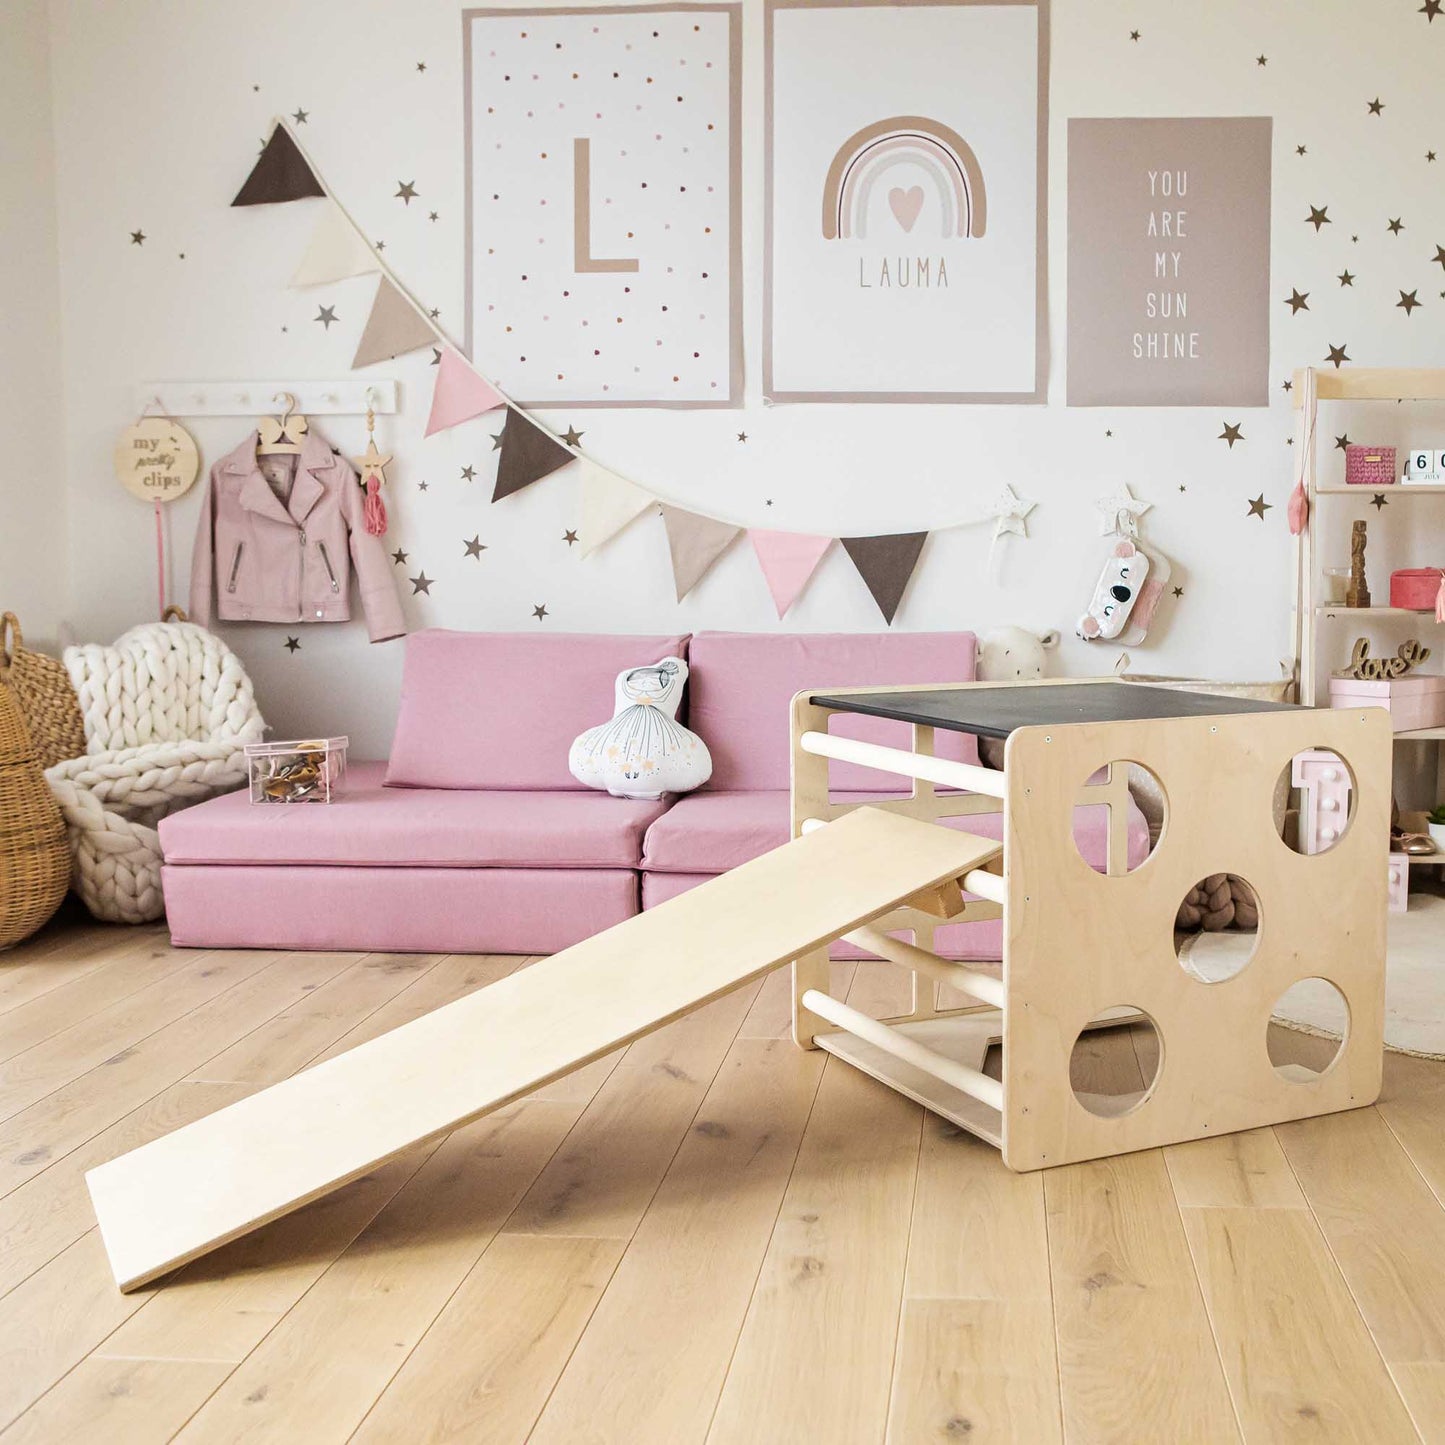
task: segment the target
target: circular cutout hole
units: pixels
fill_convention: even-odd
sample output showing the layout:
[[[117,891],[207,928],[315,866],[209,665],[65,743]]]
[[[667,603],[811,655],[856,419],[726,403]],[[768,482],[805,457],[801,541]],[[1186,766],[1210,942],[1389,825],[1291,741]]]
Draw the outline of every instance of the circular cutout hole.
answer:
[[[1258,894],[1246,880],[1234,874],[1220,873],[1203,878],[1185,896],[1176,915],[1174,940],[1177,959],[1186,972],[1205,984],[1221,983],[1238,975],[1252,960],[1257,949],[1260,920]]]
[[[1283,770],[1272,800],[1275,828],[1287,845],[1300,854],[1311,855],[1330,851],[1345,835],[1354,817],[1357,790],[1351,768],[1338,754],[1328,749],[1314,749],[1295,755]]]
[[[1168,822],[1168,800],[1160,780],[1148,767],[1130,760],[1112,761],[1083,781],[1082,797],[1088,798],[1090,788],[1098,788],[1101,799],[1106,798],[1114,782],[1122,776],[1127,781],[1128,795],[1122,805],[1126,808],[1125,857],[1110,867],[1108,853],[1113,803],[1081,801],[1073,810],[1072,829],[1075,847],[1084,862],[1099,873],[1124,874],[1143,866],[1156,851]]]
[[[1162,1063],[1162,1041],[1152,1018],[1131,1005],[1108,1009],[1084,1026],[1074,1041],[1070,1057],[1070,1084],[1075,1097],[1085,1110],[1099,1117],[1116,1118],[1128,1113],[1140,1105],[1157,1079]]]
[[[1342,1051],[1349,1032],[1349,1005],[1337,985],[1319,976],[1298,980],[1275,1001],[1267,1033],[1267,1049],[1270,1060],[1279,1076],[1292,1082],[1307,1083],[1316,1079],[1331,1067]]]

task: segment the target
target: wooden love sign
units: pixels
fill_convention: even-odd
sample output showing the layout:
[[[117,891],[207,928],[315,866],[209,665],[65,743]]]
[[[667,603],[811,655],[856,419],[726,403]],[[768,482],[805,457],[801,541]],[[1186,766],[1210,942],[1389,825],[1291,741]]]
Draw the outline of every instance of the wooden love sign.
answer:
[[[1347,675],[1357,680],[1388,680],[1404,676],[1431,656],[1431,651],[1414,638],[1401,644],[1394,658],[1374,658],[1370,656],[1368,638],[1361,637],[1356,640]]]
[[[170,502],[183,495],[193,485],[199,470],[199,453],[195,441],[179,423],[165,416],[144,417],[122,431],[117,441],[114,454],[115,472],[120,483],[137,498],[150,501]]]

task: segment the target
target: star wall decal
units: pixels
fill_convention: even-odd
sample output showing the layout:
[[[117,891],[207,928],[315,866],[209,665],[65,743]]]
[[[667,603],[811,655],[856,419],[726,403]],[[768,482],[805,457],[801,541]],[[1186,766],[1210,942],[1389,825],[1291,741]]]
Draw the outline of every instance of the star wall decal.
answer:
[[[1142,33],[1136,29],[1129,32],[1129,39],[1133,42],[1139,42]]]
[[[737,439],[739,443],[746,443],[748,439],[748,434],[745,432],[741,432],[737,434]]]
[[[1177,599],[1182,599],[1184,595],[1184,589],[1180,586],[1175,586],[1173,589],[1173,596]]]
[[[1417,13],[1425,14],[1428,23],[1433,23],[1434,19],[1442,13],[1442,5],[1441,0],[1426,0]]]
[[[1309,293],[1302,293],[1292,287],[1292,293],[1290,297],[1285,299],[1285,303],[1291,307],[1292,315],[1296,314],[1303,309],[1309,309],[1307,302]]]
[[[1384,104],[1378,97],[1368,103],[1368,111],[1370,115],[1381,116],[1384,108]]]
[[[294,653],[299,650],[301,645],[298,638],[294,636],[287,636],[284,646],[289,653]]]
[[[482,551],[486,550],[486,544],[481,544],[479,533],[470,541],[464,539],[465,557],[480,559]]]
[[[334,307],[320,306],[317,315],[313,320],[322,324],[324,329],[329,331],[329,326],[338,320]]]
[[[1352,287],[1355,279],[1355,274],[1346,269],[1337,278],[1342,287],[1348,286]]]
[[[413,596],[424,593],[429,596],[431,587],[435,579],[428,578],[423,570],[417,577],[408,579],[413,587]]]
[[[439,366],[441,358],[441,349],[437,347],[432,347],[432,358],[429,365],[434,366]]]
[[[130,233],[131,245],[142,246],[147,238],[143,230],[135,230]]]
[[[544,604],[537,604],[532,609],[532,616],[538,620],[544,620],[548,615],[548,610]]]
[[[1268,58],[1262,54],[1256,58],[1256,62],[1259,67],[1266,67],[1268,63]]]
[[[1418,299],[1417,290],[1412,290],[1408,293],[1403,290],[1399,291],[1400,299],[1396,304],[1396,308],[1401,308],[1405,310],[1407,317],[1411,314],[1413,310],[1423,304]]]
[[[495,434],[491,434],[494,452],[502,447],[504,432]]]
[[[431,308],[427,314],[430,319],[435,320],[440,316],[440,308]]]
[[[300,107],[296,112],[294,112],[292,117],[296,124],[300,125],[308,123],[309,113]]]
[[[1337,369],[1345,362],[1350,360],[1347,354],[1345,345],[1338,346],[1331,344],[1325,361],[1334,365]]]
[[[433,210],[428,213],[428,222],[437,222],[439,219],[439,213]]]
[[[469,483],[473,481],[476,474],[475,469],[472,465],[468,465],[461,469],[460,477],[463,481]]]
[[[1383,493],[1375,493],[1370,504],[1378,511],[1389,504]]]
[[[409,554],[399,548],[391,555],[395,565],[405,566]]]
[[[379,252],[386,250],[386,242],[380,239],[375,242],[374,249]]]
[[[404,182],[398,181],[399,188],[394,197],[402,199],[405,205],[409,206],[410,200],[418,195],[414,182]]]
[[[1347,433],[1335,437],[1335,448],[1341,450],[1345,450],[1351,443]]]
[[[1114,535],[1136,537],[1138,533],[1138,519],[1153,507],[1151,502],[1134,498],[1128,485],[1123,483],[1119,490],[1107,496],[1096,499],[1094,504],[1101,516],[1100,535]]]
[[[569,426],[567,432],[563,434],[562,440],[567,447],[575,448],[579,447],[581,442],[582,437],[585,433],[577,431],[574,426]]]
[[[1427,150],[1425,157],[1426,163],[1434,163],[1438,157],[1434,150]]]
[[[1217,439],[1225,440],[1231,450],[1236,442],[1244,440],[1241,424],[1232,424],[1224,422],[1224,429]]]
[[[1296,155],[1302,157],[1307,154],[1307,148],[1302,144],[1298,144],[1295,148]]]
[[[424,492],[429,491],[429,483],[424,480],[420,480],[417,485],[419,491]]]
[[[1445,246],[1437,245],[1435,257],[1431,258],[1433,263],[1438,263],[1445,269]]]
[[[1314,224],[1317,234],[1324,224],[1333,224],[1327,214],[1327,207],[1317,207],[1310,205],[1310,215],[1306,219],[1306,224]]]
[[[1267,510],[1272,509],[1273,504],[1266,503],[1262,494],[1248,503],[1248,516],[1256,517],[1263,521]]]
[[[428,67],[425,61],[417,61],[415,67],[416,71],[419,73],[424,73]]]
[[[1292,379],[1287,378],[1281,382],[1283,391],[1288,392],[1292,391],[1293,386]]]
[[[1404,228],[1401,218],[1393,218],[1388,222],[1387,229],[1392,235],[1398,235]]]
[[[579,540],[577,531],[571,529],[564,531],[563,537],[564,543],[569,546],[575,545]]]

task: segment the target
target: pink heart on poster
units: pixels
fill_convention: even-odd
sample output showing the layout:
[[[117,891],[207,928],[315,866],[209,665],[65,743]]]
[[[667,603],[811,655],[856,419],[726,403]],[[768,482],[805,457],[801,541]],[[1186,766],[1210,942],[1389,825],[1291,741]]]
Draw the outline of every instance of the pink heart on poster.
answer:
[[[924,192],[921,186],[916,185],[906,190],[896,187],[890,190],[888,198],[890,207],[897,221],[905,232],[911,232],[921,211],[924,201]]]

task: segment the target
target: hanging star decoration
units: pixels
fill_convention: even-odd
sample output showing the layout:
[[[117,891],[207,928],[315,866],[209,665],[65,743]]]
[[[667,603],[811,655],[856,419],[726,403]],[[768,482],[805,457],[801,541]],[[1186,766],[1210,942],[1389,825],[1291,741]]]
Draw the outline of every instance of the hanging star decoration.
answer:
[[[574,426],[569,426],[567,432],[561,437],[565,445],[574,449],[580,447],[581,439],[585,433],[577,431]]]
[[[409,554],[399,548],[391,555],[395,565],[405,566],[408,560]]]
[[[1224,422],[1224,429],[1217,439],[1226,441],[1231,451],[1236,442],[1244,440],[1241,424],[1232,424]]]
[[[1413,310],[1423,304],[1418,300],[1417,289],[1409,292],[1399,291],[1400,299],[1396,304],[1396,308],[1403,308],[1408,318]]]
[[[1325,360],[1334,365],[1337,369],[1345,362],[1350,361],[1344,344],[1338,346],[1331,344]]]
[[[298,638],[294,636],[288,636],[284,644],[287,651],[293,654],[300,649],[301,645]]]
[[[1389,504],[1386,498],[1382,493],[1375,493],[1372,498],[1371,504],[1378,511]]]
[[[399,188],[394,197],[402,199],[405,205],[409,206],[410,200],[418,195],[414,182],[404,182],[398,181]]]
[[[1004,535],[1027,537],[1026,519],[1038,504],[1031,499],[1018,497],[1011,485],[1003,484],[990,505],[989,514],[996,518],[992,541],[996,541]]]
[[[1096,499],[1094,504],[1101,517],[1099,532],[1103,536],[1116,535],[1123,537],[1136,538],[1139,534],[1139,519],[1152,508],[1153,503],[1135,498],[1127,484],[1122,484],[1118,490],[1106,496]]]
[[[533,617],[538,620],[542,620],[546,618],[548,614],[548,610],[544,604],[539,604],[533,606],[532,613]]]
[[[364,517],[367,532],[374,536],[384,536],[389,521],[380,491],[386,482],[385,469],[393,459],[392,454],[382,454],[376,446],[374,432],[375,417],[369,401],[366,415],[367,445],[364,454],[352,459],[358,470],[360,484],[365,494]]]
[[[1291,307],[1292,315],[1296,314],[1303,309],[1309,309],[1307,302],[1309,293],[1302,293],[1292,287],[1292,293],[1290,297],[1285,299],[1285,303]]]
[[[479,533],[468,541],[464,539],[465,557],[480,560],[482,551],[486,550],[486,544],[481,543]]]
[[[408,579],[413,587],[413,596],[424,593],[429,596],[431,587],[435,579],[428,578],[423,570],[417,577]]]
[[[1333,224],[1327,214],[1327,207],[1317,207],[1310,205],[1310,215],[1306,218],[1306,224],[1313,224],[1317,234],[1324,224]]]
[[[1264,520],[1266,511],[1272,509],[1273,504],[1266,503],[1262,494],[1248,503],[1248,515]]]

